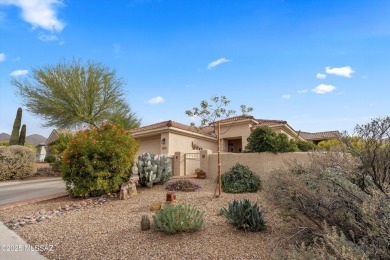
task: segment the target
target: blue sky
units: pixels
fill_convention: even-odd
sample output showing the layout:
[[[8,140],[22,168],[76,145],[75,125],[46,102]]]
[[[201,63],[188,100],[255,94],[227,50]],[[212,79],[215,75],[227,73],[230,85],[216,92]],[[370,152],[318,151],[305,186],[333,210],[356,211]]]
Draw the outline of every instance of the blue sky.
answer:
[[[22,79],[30,74],[32,69],[59,63],[65,59],[69,61],[74,58],[97,61],[117,71],[118,75],[124,79],[127,98],[132,108],[142,120],[142,126],[171,119],[188,125],[192,120],[185,115],[185,110],[198,106],[200,101],[216,95],[224,95],[231,100],[231,107],[238,111],[241,104],[254,107],[252,115],[257,118],[286,120],[294,129],[312,132],[332,130],[352,130],[355,125],[368,122],[371,117],[389,116],[390,20],[390,1],[337,1],[225,0],[133,0],[101,1],[57,0],[0,0],[0,132],[10,133],[16,112],[21,102],[10,82],[12,78]],[[27,124],[27,135],[36,133],[48,136],[52,129],[40,127],[42,120],[24,110],[23,123]]]

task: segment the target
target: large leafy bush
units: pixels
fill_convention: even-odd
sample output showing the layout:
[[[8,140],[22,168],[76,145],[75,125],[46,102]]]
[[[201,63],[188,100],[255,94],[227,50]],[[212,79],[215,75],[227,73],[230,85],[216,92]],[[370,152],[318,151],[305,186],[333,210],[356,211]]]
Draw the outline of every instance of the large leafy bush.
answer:
[[[23,179],[32,176],[36,171],[35,155],[33,151],[29,148],[23,146],[15,145],[9,146],[0,146],[0,180]]]
[[[285,134],[281,133],[276,133],[270,128],[266,126],[261,126],[263,127],[258,127],[253,130],[250,135],[247,139],[248,143],[245,148],[245,152],[271,152],[275,153],[282,152],[293,152],[298,150],[298,149],[294,142],[290,142]]]
[[[126,132],[123,128],[110,124],[102,124],[102,126],[78,132],[70,142],[63,154],[62,176],[66,184],[66,189],[70,195],[84,197],[95,196],[119,190],[120,186],[124,181],[128,180],[131,174],[130,170],[134,160],[134,157],[139,145],[133,138],[130,133]]]
[[[295,142],[295,143],[297,147],[299,150],[300,151],[305,152],[313,150],[317,147],[312,143],[300,140],[296,141]]]
[[[228,221],[240,229],[244,229],[246,231],[252,231],[256,232],[258,231],[262,231],[266,229],[266,225],[265,221],[263,217],[263,213],[259,207],[256,202],[253,206],[248,199],[244,199],[240,201],[235,200],[229,204],[227,209],[222,208],[220,213],[229,220]]]
[[[222,188],[224,192],[231,193],[237,193],[254,192],[258,191],[261,187],[261,181],[259,177],[255,173],[251,171],[249,167],[238,163],[232,167],[222,175]]]
[[[155,215],[153,215],[154,225],[155,223],[156,228],[170,234],[178,232],[194,232],[198,230],[203,224],[203,216],[204,212],[202,212],[190,205],[185,205],[179,204],[177,205],[171,205],[166,207],[162,209]]]

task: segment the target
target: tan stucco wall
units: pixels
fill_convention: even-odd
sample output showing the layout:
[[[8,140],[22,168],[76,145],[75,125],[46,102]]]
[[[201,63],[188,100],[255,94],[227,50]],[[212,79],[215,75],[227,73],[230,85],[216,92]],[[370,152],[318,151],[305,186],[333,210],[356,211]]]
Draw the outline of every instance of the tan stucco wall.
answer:
[[[250,169],[260,176],[261,180],[266,180],[271,177],[270,172],[275,169],[281,168],[286,166],[286,162],[291,162],[295,160],[302,163],[307,163],[310,161],[309,154],[305,152],[285,153],[277,153],[279,154],[267,153],[221,153],[221,172],[222,174],[237,163],[249,166]],[[208,156],[208,170],[206,170],[207,178],[215,179],[217,176],[217,155],[218,154],[214,153]]]
[[[197,145],[203,149],[208,149],[214,151],[212,152],[217,152],[217,142],[215,141],[210,141],[188,136],[181,135],[174,133],[169,133],[169,137],[168,138],[169,142],[168,149],[168,154],[173,154],[176,152],[189,153],[198,151],[192,149],[192,142]]]
[[[235,124],[231,125],[221,126],[221,138],[223,139],[236,138],[242,138],[242,147],[243,151],[244,149],[247,144],[247,139],[251,133],[251,129],[252,125],[246,122],[247,123],[239,124]],[[227,151],[228,147],[227,142],[223,141],[223,151]]]
[[[160,154],[160,135],[145,139],[136,139],[140,145],[140,146],[136,155],[136,158],[140,155],[145,152],[150,152],[156,154]]]

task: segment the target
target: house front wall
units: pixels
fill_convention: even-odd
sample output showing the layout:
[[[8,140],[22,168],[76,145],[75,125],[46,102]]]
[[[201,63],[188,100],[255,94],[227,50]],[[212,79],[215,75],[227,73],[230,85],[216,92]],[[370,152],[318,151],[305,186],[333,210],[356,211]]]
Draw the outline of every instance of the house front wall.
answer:
[[[247,144],[247,138],[250,136],[252,124],[245,122],[247,123],[228,125],[221,126],[221,133],[222,143],[221,141],[222,147],[222,151],[227,152],[229,151],[229,140],[233,140],[231,141],[235,144],[232,145],[237,144],[240,142],[234,140],[240,140],[241,138],[241,147],[243,151],[244,149]],[[239,147],[235,147],[235,151],[240,148]]]
[[[217,150],[217,142],[212,140],[206,140],[199,138],[183,135],[175,133],[169,133],[168,138],[168,154],[172,155],[176,153],[174,152],[189,153],[194,152],[200,150],[205,150],[205,149],[214,151],[215,153]]]
[[[161,153],[161,149],[160,145],[161,135],[156,135],[158,136],[153,136],[148,138],[136,139],[140,145],[138,151],[136,155],[136,158],[140,155],[145,152],[150,152],[155,154],[159,154]]]

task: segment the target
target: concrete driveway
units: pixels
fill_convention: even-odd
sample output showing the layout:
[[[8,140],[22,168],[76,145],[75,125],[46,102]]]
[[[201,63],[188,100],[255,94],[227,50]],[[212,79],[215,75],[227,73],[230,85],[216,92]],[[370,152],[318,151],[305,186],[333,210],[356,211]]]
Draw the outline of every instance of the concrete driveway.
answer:
[[[18,181],[6,182],[0,183],[0,207],[3,206],[15,203],[37,199],[45,197],[59,196],[60,194],[65,195],[65,185],[62,179],[58,177],[50,178],[37,180],[25,181]]]

